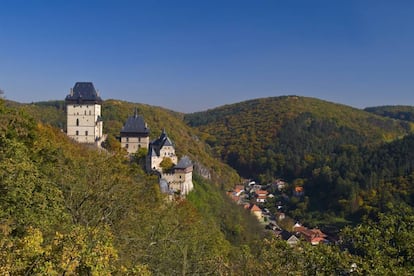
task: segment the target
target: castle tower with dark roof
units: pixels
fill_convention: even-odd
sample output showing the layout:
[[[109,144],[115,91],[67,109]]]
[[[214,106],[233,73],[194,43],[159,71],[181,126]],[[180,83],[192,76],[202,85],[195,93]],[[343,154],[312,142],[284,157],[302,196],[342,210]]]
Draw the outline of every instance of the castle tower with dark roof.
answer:
[[[128,153],[131,154],[135,153],[141,148],[149,148],[149,129],[142,116],[139,116],[136,108],[134,115],[129,117],[125,123],[120,133],[121,147],[126,148]]]
[[[101,109],[102,101],[94,87],[93,82],[77,82],[65,99],[67,115],[67,135],[76,141],[82,143],[94,143],[100,140],[102,137],[103,124],[101,116]]]
[[[164,158],[170,158],[173,163],[177,165],[177,158],[173,144],[164,129],[163,130],[159,138],[153,141],[149,144],[149,148],[147,158],[147,171],[153,171],[151,170],[159,171],[163,171],[160,165]]]

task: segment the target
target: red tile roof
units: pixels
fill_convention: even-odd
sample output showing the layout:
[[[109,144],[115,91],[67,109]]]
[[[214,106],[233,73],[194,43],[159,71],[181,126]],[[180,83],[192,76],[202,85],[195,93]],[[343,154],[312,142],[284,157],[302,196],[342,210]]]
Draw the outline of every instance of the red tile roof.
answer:
[[[253,206],[249,209],[253,212],[257,212],[260,211],[261,213],[261,210],[257,205],[253,204]]]

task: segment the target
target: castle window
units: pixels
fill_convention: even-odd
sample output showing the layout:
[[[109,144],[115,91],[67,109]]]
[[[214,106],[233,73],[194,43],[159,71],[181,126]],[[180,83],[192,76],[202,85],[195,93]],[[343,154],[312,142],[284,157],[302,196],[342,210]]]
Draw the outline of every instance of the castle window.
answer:
[[[88,131],[85,131],[85,136],[88,136]]]
[[[141,147],[141,145],[139,143],[138,146],[139,150]]]
[[[80,135],[79,134],[79,131],[76,131],[76,136]]]
[[[139,136],[138,138],[138,142],[141,142],[141,138]]]
[[[129,137],[126,137],[126,142],[129,142]]]
[[[91,110],[89,110],[89,115],[91,115]]]
[[[79,126],[79,119],[76,119],[76,126]]]
[[[128,150],[129,145],[127,144],[126,143],[125,148],[127,148]]]

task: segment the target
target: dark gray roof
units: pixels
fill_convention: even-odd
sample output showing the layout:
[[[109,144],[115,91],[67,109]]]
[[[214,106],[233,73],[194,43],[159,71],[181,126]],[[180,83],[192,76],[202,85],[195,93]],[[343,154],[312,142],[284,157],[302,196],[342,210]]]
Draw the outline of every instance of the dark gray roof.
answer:
[[[103,101],[102,100],[98,95],[97,91],[96,91],[92,82],[77,82],[71,91],[71,92],[68,96],[67,94],[65,101],[68,103],[100,103]]]
[[[167,135],[165,131],[165,129],[163,129],[161,136],[157,139],[151,142],[150,145],[149,154],[154,155],[160,156],[160,150],[165,146],[173,146],[172,142],[171,141]]]
[[[287,241],[293,234],[285,230],[282,230],[281,234],[280,234],[283,240]]]
[[[188,156],[183,156],[178,163],[174,168],[179,169],[185,169],[192,166],[193,165],[192,162]]]
[[[149,133],[149,129],[146,125],[144,120],[142,116],[137,115],[137,110],[135,110],[135,114],[134,115],[129,117],[126,122],[121,131],[121,135],[124,134],[124,135],[133,134],[141,134],[148,135]]]

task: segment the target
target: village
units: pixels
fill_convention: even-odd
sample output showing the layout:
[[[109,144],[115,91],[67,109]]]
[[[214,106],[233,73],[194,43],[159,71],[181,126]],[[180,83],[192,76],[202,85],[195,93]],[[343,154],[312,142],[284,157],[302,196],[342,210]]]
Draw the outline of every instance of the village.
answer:
[[[135,110],[134,114],[128,117],[120,131],[119,140],[122,148],[131,156],[143,148],[147,152],[145,166],[147,173],[157,175],[161,192],[167,194],[170,198],[177,196],[184,198],[194,187],[192,180],[193,164],[188,156],[177,157],[174,144],[169,137],[165,129],[162,130],[160,136],[154,140],[150,141],[150,130],[143,117]],[[333,239],[319,229],[314,228],[310,229],[297,222],[292,224],[292,219],[287,217],[284,212],[285,208],[283,201],[277,198],[289,198],[286,194],[287,183],[281,180],[277,180],[272,183],[265,185],[260,185],[253,181],[246,181],[241,185],[236,185],[233,190],[228,192],[233,201],[250,211],[266,229],[270,231],[277,237],[287,241],[292,246],[303,240],[314,245],[331,242]],[[80,143],[93,144],[100,147],[106,136],[102,133],[103,127],[101,112],[102,100],[91,82],[77,82],[65,100],[67,111],[67,136]],[[305,192],[302,186],[295,186],[291,196],[298,198],[303,197]]]
[[[243,184],[235,185],[233,189],[227,192],[228,196],[237,204],[242,206],[247,210],[270,232],[276,237],[286,241],[289,245],[294,246],[302,241],[307,242],[313,245],[318,245],[322,243],[326,243],[335,242],[335,237],[329,235],[316,228],[308,228],[293,220],[284,213],[285,208],[284,203],[277,198],[289,198],[286,194],[288,185],[285,181],[279,179],[266,185],[258,185],[255,181],[245,180]],[[303,187],[294,187],[292,196],[299,198],[304,196],[305,192]]]

